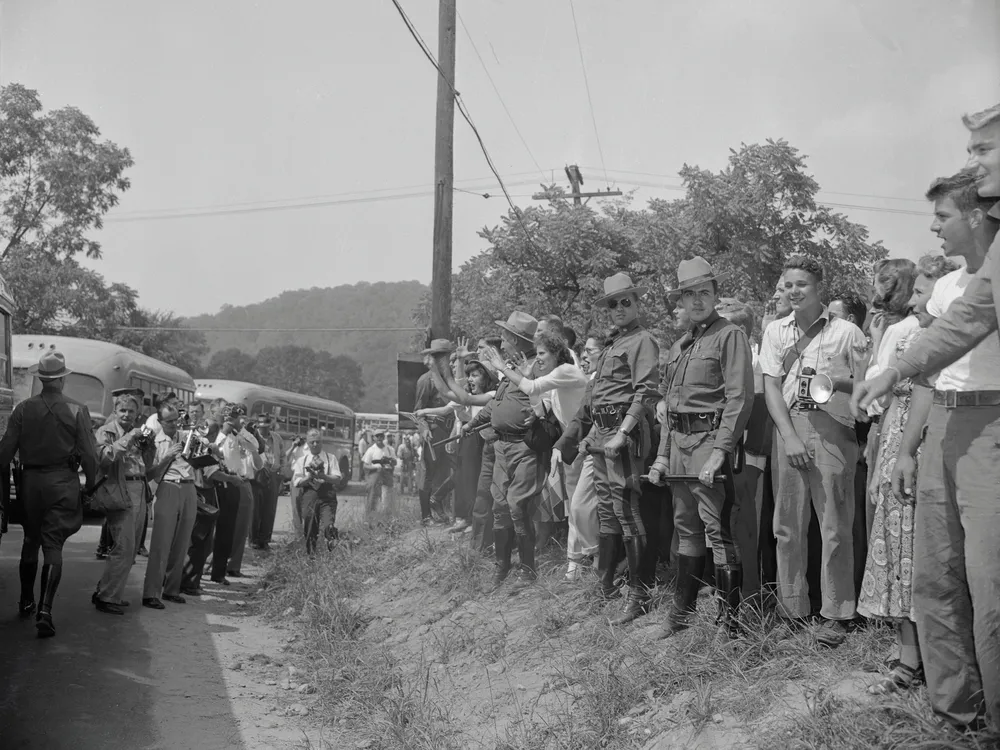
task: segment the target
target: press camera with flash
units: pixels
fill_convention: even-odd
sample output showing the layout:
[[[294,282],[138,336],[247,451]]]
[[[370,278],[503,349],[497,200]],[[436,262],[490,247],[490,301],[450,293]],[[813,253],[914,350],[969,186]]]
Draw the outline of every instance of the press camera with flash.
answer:
[[[819,374],[811,367],[803,367],[799,374],[797,388],[797,401],[800,408],[810,410],[818,409],[820,405],[828,403],[832,397],[834,390],[833,383],[830,377],[824,374]]]

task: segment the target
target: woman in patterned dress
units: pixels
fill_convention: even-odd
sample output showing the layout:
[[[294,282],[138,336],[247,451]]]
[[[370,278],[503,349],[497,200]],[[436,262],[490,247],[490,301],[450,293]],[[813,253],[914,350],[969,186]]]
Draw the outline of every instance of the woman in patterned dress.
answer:
[[[858,612],[866,617],[889,619],[895,621],[899,660],[888,675],[868,688],[871,694],[883,694],[911,687],[920,678],[921,662],[916,630],[911,613],[911,586],[914,506],[911,499],[901,498],[895,493],[892,478],[905,426],[911,417],[922,425],[926,418],[930,400],[922,399],[911,408],[912,382],[908,379],[896,384],[880,430],[878,456],[875,467],[875,506],[865,571],[858,604]],[[925,307],[937,279],[957,268],[954,262],[941,256],[926,256],[920,260],[910,303],[914,313],[885,331],[885,339],[896,342],[893,349],[880,358],[884,368],[893,366],[898,357],[912,345],[932,319],[927,315]]]

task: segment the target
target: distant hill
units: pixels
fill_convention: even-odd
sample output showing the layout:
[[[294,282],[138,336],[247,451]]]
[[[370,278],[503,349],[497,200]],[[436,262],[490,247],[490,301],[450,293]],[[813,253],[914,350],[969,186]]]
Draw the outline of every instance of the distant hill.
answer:
[[[185,322],[194,327],[247,328],[270,328],[409,327],[413,325],[411,315],[429,289],[418,281],[346,285],[331,288],[315,288],[284,292],[279,296],[256,304],[240,307],[226,305],[217,313],[188,318]],[[211,332],[204,333],[210,349],[204,363],[217,351],[235,347],[252,354],[267,346],[294,344],[352,357],[363,367],[365,392],[359,411],[392,412],[396,401],[396,382],[395,367],[397,353],[410,350],[414,332],[346,333],[277,333]]]

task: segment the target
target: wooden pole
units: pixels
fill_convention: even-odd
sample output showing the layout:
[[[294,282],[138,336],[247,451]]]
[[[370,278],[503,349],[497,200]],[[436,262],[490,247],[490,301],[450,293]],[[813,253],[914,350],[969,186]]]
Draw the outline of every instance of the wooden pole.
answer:
[[[455,103],[454,94],[456,46],[456,0],[439,0],[439,34],[438,61],[442,74],[438,76],[435,145],[435,189],[432,276],[431,338],[451,338],[451,307],[453,210],[454,118]]]

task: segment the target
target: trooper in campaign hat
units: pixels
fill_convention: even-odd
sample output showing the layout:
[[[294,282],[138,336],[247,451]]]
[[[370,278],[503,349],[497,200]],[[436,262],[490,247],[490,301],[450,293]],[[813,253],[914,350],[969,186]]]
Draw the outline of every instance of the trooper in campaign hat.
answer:
[[[649,473],[650,481],[658,483],[662,475],[697,475],[699,482],[671,482],[675,524],[679,539],[678,571],[673,606],[660,634],[665,638],[689,627],[707,564],[712,564],[721,608],[720,622],[729,637],[738,636],[737,608],[740,602],[742,582],[742,560],[733,533],[738,518],[739,500],[734,486],[733,465],[753,406],[754,388],[752,356],[747,336],[741,328],[720,316],[716,309],[719,298],[718,282],[725,275],[716,273],[704,258],[696,257],[678,264],[678,286],[668,291],[668,297],[675,299],[689,320],[690,328],[672,347],[667,357],[664,379],[661,388],[666,408],[657,457]],[[712,543],[712,561],[706,560],[706,534]]]
[[[47,351],[29,371],[42,382],[41,392],[16,404],[0,443],[0,466],[8,466],[17,452],[22,466],[22,478],[18,493],[24,508],[24,537],[19,568],[21,589],[18,611],[25,618],[36,610],[34,590],[38,569],[38,552],[43,552],[40,596],[37,605],[36,626],[39,638],[56,635],[52,617],[53,600],[61,578],[63,563],[62,549],[66,540],[81,528],[83,517],[78,468],[82,468],[88,486],[94,487],[98,471],[98,460],[90,413],[86,406],[64,396],[62,392],[66,376],[71,373],[62,354],[57,351]]]
[[[639,322],[639,302],[647,288],[635,284],[626,273],[617,273],[604,280],[604,295],[595,300],[594,306],[608,310],[615,330],[593,369],[594,377],[580,408],[553,450],[552,463],[572,462],[581,440],[591,434],[595,480],[599,499],[598,514],[600,524],[598,561],[602,596],[608,599],[616,595],[615,577],[617,565],[626,557],[629,569],[629,595],[624,613],[611,623],[624,624],[647,612],[655,575],[655,548],[647,543],[647,531],[639,514],[640,479],[651,445],[650,427],[658,396],[659,372],[659,348],[655,339]]]

